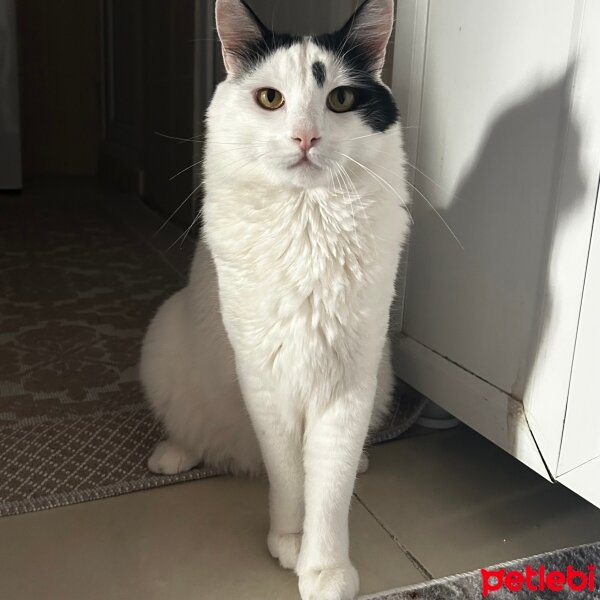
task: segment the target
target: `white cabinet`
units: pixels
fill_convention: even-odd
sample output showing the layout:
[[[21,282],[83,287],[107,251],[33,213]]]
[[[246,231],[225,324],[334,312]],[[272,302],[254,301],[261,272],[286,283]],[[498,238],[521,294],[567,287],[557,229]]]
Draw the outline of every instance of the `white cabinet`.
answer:
[[[394,340],[397,373],[410,384],[543,475],[562,482],[600,506],[600,221],[593,230],[600,166],[600,3],[574,0],[452,0],[405,0],[399,2],[394,59],[394,89],[404,113],[409,158],[415,168],[410,176],[416,188],[412,209],[415,223],[408,251],[401,334]]]

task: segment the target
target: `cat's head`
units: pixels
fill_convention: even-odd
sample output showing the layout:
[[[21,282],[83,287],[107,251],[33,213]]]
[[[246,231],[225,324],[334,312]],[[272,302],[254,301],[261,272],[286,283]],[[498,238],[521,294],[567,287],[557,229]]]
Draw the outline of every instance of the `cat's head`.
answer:
[[[354,171],[360,168],[357,164],[374,159],[381,147],[379,138],[393,130],[400,117],[389,88],[380,80],[387,44],[393,25],[393,0],[366,0],[342,28],[331,34],[300,37],[274,33],[265,26],[243,0],[216,0],[217,27],[228,77],[219,87],[211,105],[209,124],[211,151],[221,152],[223,164],[230,163],[231,172],[248,169],[258,171],[274,183],[311,187],[326,185],[343,169]]]

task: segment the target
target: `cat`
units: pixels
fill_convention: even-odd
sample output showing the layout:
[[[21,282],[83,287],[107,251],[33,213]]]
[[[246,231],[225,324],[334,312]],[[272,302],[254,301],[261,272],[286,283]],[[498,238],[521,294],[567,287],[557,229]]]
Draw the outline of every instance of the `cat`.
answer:
[[[343,600],[356,597],[360,581],[349,557],[348,514],[356,473],[367,465],[361,454],[369,428],[379,425],[388,408],[394,386],[387,329],[399,257],[409,229],[408,194],[403,177],[405,161],[398,111],[390,90],[380,79],[393,22],[394,0],[366,0],[339,32],[318,36],[298,37],[271,32],[242,0],[216,0],[216,19],[227,77],[216,89],[208,110],[204,170],[204,225],[187,286],[163,303],[147,331],[142,350],[141,377],[147,398],[169,437],[158,445],[147,462],[152,472],[170,474],[188,470],[199,462],[237,474],[257,474],[265,467],[269,482],[270,529],[266,545],[283,567],[297,570],[302,600]]]

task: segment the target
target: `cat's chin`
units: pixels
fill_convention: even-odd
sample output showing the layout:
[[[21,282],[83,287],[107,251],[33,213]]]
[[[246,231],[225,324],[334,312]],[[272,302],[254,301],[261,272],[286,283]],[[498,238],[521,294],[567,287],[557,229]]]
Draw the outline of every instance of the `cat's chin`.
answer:
[[[285,173],[288,183],[301,188],[313,188],[320,187],[327,183],[327,175],[325,169],[312,162],[307,161],[303,161],[285,169]]]

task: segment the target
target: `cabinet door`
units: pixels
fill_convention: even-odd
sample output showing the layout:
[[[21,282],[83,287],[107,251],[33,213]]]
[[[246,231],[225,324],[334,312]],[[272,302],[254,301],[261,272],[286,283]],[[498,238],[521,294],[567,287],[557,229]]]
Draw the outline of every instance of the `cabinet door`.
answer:
[[[558,479],[591,501],[600,506],[600,415],[600,214],[597,208],[588,265],[571,380],[569,394],[566,418],[558,468]]]
[[[198,91],[209,82],[211,93],[214,84],[212,63],[207,62],[215,42],[211,38],[213,21],[212,4],[193,0],[166,2],[162,0],[102,0],[103,74],[103,136],[101,148],[101,170],[104,175],[128,189],[137,191],[162,214],[187,229],[197,212],[190,192],[196,188],[195,171],[190,166],[199,160],[196,151],[199,143],[183,142],[171,138],[191,138],[200,133],[206,101]]]
[[[143,169],[143,124],[144,108],[143,77],[144,73],[143,52],[142,0],[104,0],[100,3],[101,13],[102,83],[102,131],[99,156],[99,166],[101,175],[130,190],[138,190]]]
[[[600,50],[594,28],[598,4],[579,1],[531,0],[492,2],[430,0],[424,12],[419,1],[411,3],[417,19],[411,31],[424,32],[412,45],[396,33],[397,50],[412,53],[413,61],[398,62],[396,75],[407,95],[409,148],[414,166],[414,229],[409,249],[402,337],[397,344],[397,368],[402,377],[506,449],[549,477],[556,475],[598,180],[600,110],[597,61]]]
[[[195,122],[196,108],[205,109],[206,105],[195,107],[195,77],[207,79],[213,75],[212,70],[196,73],[196,50],[212,44],[204,31],[210,31],[207,21],[212,22],[212,3],[193,0],[179,0],[175,2],[167,2],[160,0],[143,0],[144,121],[143,126],[143,195],[148,202],[157,208],[162,215],[186,230],[194,220],[197,210],[193,190],[198,186],[194,179],[200,167],[191,168],[197,161],[195,151],[201,140],[184,142],[171,138],[195,139],[201,132],[201,121]],[[196,12],[197,5],[202,7],[200,11]]]
[[[13,0],[0,0],[0,189],[20,189],[22,184],[19,112],[17,65],[17,34],[15,18],[15,9]]]

